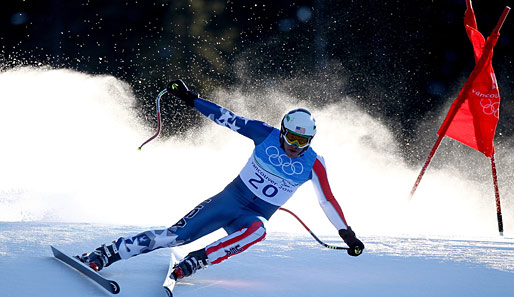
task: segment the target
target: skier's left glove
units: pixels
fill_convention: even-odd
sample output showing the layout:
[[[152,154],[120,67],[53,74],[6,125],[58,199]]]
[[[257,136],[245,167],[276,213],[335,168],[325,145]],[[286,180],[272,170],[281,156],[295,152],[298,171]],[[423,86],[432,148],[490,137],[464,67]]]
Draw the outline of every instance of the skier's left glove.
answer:
[[[343,240],[349,247],[347,251],[349,255],[354,256],[358,256],[362,253],[364,249],[364,245],[360,240],[356,238],[354,231],[348,225],[348,228],[339,230],[339,234]]]
[[[177,79],[177,80],[170,81],[167,86],[167,92],[175,96],[185,102],[188,106],[193,107],[194,107],[194,100],[198,98],[199,96],[198,94],[192,91],[190,91],[183,81],[181,79]]]

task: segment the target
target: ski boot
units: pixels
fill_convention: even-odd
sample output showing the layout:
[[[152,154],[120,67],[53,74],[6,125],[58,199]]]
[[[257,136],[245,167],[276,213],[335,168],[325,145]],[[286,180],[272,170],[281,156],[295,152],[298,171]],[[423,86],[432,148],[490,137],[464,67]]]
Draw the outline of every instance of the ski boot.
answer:
[[[173,278],[176,280],[184,278],[189,276],[197,272],[198,270],[206,268],[210,263],[206,254],[205,249],[201,249],[190,253],[179,263],[175,267],[172,273]]]
[[[97,272],[117,261],[121,259],[121,258],[114,242],[110,245],[103,245],[92,252],[88,254],[85,253],[81,256],[76,256],[76,258],[82,262],[87,265],[92,269]]]

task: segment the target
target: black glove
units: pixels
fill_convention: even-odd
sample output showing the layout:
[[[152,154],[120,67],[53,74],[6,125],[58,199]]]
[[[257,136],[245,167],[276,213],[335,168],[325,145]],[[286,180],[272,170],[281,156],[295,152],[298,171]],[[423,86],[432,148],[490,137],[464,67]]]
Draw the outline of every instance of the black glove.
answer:
[[[354,232],[352,231],[351,227],[348,226],[348,228],[339,230],[339,234],[343,240],[349,247],[347,251],[349,255],[354,256],[358,256],[363,253],[364,245],[359,239],[357,239]]]
[[[169,82],[167,88],[167,92],[171,94],[184,101],[188,106],[193,107],[194,107],[194,100],[198,98],[199,96],[198,94],[192,91],[190,91],[183,81],[181,79],[177,79]]]

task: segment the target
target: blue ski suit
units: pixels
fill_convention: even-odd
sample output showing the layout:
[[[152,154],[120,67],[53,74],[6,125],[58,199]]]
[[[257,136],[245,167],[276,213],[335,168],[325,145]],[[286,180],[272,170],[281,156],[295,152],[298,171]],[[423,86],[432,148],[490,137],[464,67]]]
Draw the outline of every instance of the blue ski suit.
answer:
[[[167,229],[146,231],[129,238],[119,238],[115,243],[121,258],[125,259],[160,248],[178,246],[192,242],[223,227],[228,235],[207,246],[205,250],[210,264],[216,264],[231,256],[242,252],[252,245],[263,240],[266,235],[265,223],[294,193],[303,184],[310,179],[314,184],[320,205],[331,222],[337,230],[344,229],[348,226],[341,209],[331,191],[328,181],[323,158],[310,147],[297,158],[292,159],[287,156],[281,145],[279,130],[263,122],[238,116],[232,112],[216,104],[201,98],[194,100],[194,108],[219,125],[226,127],[254,141],[255,148],[239,175],[218,194],[202,202],[175,224]]]

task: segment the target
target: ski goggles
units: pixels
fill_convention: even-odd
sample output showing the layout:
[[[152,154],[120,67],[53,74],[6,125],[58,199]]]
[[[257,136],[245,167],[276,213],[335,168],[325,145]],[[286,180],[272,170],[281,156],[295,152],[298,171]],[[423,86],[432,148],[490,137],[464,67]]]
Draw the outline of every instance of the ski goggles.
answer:
[[[283,137],[287,144],[291,145],[295,145],[299,148],[304,148],[310,145],[311,137],[300,135],[296,133],[289,130],[285,130],[287,131],[283,134]]]

